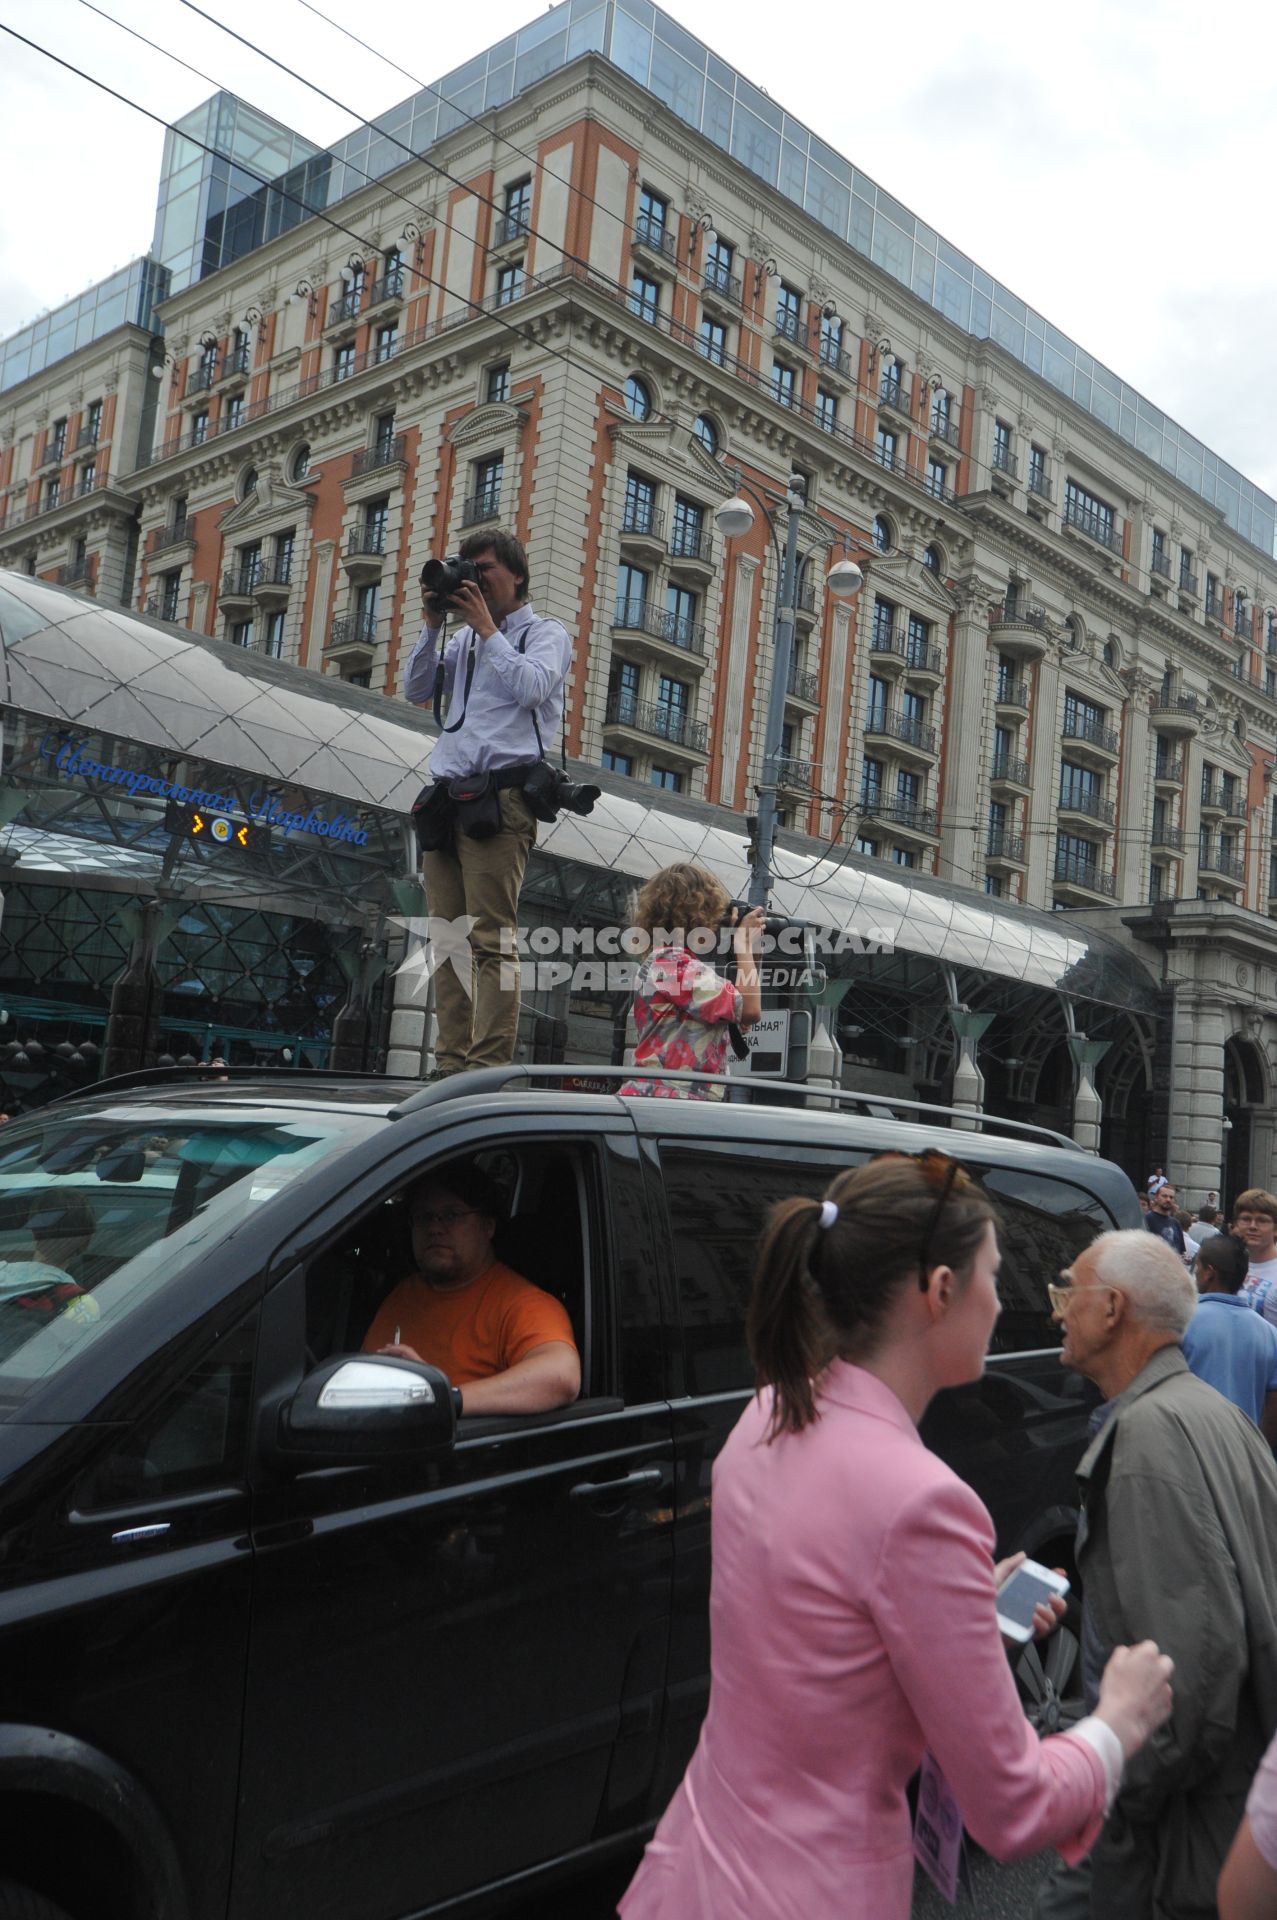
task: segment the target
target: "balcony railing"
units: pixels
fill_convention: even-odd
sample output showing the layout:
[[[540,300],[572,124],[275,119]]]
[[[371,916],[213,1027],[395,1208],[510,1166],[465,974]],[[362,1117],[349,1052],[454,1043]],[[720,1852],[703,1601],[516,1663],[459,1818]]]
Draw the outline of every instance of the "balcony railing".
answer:
[[[1064,522],[1074,527],[1111,551],[1121,553],[1121,539],[1120,534],[1112,518],[1083,506],[1074,499],[1066,498],[1063,513]]]
[[[851,359],[841,347],[828,340],[820,340],[818,348],[817,357],[820,365],[848,382],[854,378],[854,368]]]
[[[865,734],[883,736],[932,754],[936,752],[936,729],[928,723],[887,708],[871,707],[866,717]]]
[[[248,342],[242,342],[227,353],[222,362],[218,378],[225,379],[245,374],[249,371],[250,349]]]
[[[1195,694],[1174,695],[1162,688],[1154,698],[1151,709],[1151,715],[1155,720],[1158,715],[1180,715],[1195,717],[1199,712],[1199,699]]]
[[[807,614],[814,614],[816,610],[817,590],[814,581],[806,580],[799,586],[795,602],[797,611]]]
[[[647,215],[640,215],[633,231],[632,242],[672,261],[677,257],[677,242],[674,230],[665,220],[659,220]]]
[[[352,460],[351,477],[355,478],[367,473],[391,466],[404,464],[406,459],[406,434],[400,433],[384,439],[380,439],[371,446],[357,451]]]
[[[1024,864],[1024,853],[1025,843],[1023,835],[997,828],[990,828],[986,845],[986,857],[1000,859],[1019,864]]]
[[[386,272],[372,283],[369,296],[369,306],[374,307],[389,301],[403,298],[405,269],[400,266]]]
[[[191,530],[189,521],[184,519],[179,522],[173,522],[161,529],[157,529],[151,540],[148,551],[152,556],[192,540],[194,536]]]
[[[862,793],[860,808],[862,815],[879,822],[936,838],[938,830],[936,810],[913,802],[883,799],[877,789],[869,788]]]
[[[1079,714],[1066,714],[1063,725],[1063,738],[1084,742],[1106,753],[1116,754],[1118,750],[1119,736],[1117,729]]]
[[[1155,819],[1152,826],[1151,839],[1153,846],[1182,853],[1184,842],[1184,834],[1181,828],[1160,823]]]
[[[65,439],[60,441],[52,440],[47,443],[40,464],[60,466],[65,460],[67,456],[67,448]]]
[[[998,704],[1027,708],[1028,702],[1027,682],[1022,678],[1000,674],[996,686],[995,699]]]
[[[777,756],[776,764],[776,782],[779,787],[806,792],[813,791],[815,783],[815,768],[812,762],[791,756]]]
[[[1224,616],[1224,603],[1221,595],[1208,592],[1206,597],[1204,610],[1207,618],[1223,621]]]
[[[1273,670],[1271,666],[1267,668],[1257,668],[1247,660],[1239,660],[1232,663],[1230,670],[1233,677],[1247,686],[1252,690],[1264,694],[1270,698],[1274,698]]]
[[[1059,810],[1082,814],[1103,824],[1112,825],[1115,819],[1114,803],[1087,788],[1063,787],[1059,793]]]
[[[1044,470],[1031,464],[1028,471],[1027,486],[1030,493],[1048,501],[1053,498],[1053,491],[1051,482]]]
[[[1195,573],[1181,567],[1178,584],[1179,592],[1196,598],[1199,591],[1199,576]]]
[[[781,310],[775,315],[773,338],[791,343],[797,346],[804,344],[801,320],[798,313]]]
[[[262,577],[263,562],[257,560],[226,570],[223,575],[221,590],[222,596],[246,597],[250,595]]]
[[[991,465],[994,471],[1003,473],[1014,480],[1018,477],[1018,458],[1009,447],[999,442],[993,444]]]
[[[1057,853],[1054,870],[1054,878],[1056,882],[1080,888],[1108,897],[1114,897],[1116,890],[1116,883],[1113,875],[1102,871],[1093,863],[1077,857]]]
[[[1200,792],[1200,807],[1204,810],[1224,811],[1225,803],[1225,792],[1222,782],[1203,779]]]
[[[372,647],[376,645],[377,637],[378,615],[374,612],[365,611],[352,615],[338,616],[331,621],[327,646],[333,648],[354,644]]]
[[[56,583],[65,586],[72,586],[87,580],[89,573],[89,564],[87,558],[58,567],[56,575]]]
[[[663,543],[665,538],[665,515],[645,500],[627,500],[623,508],[621,534]]]
[[[994,608],[990,617],[990,629],[1006,626],[1032,628],[1045,633],[1049,631],[1050,625],[1049,616],[1045,608],[1039,605],[1005,600]]]
[[[931,438],[955,449],[960,448],[960,425],[948,415],[936,413],[932,411],[928,431]]]
[[[360,313],[363,295],[363,288],[357,286],[348,289],[345,293],[331,303],[328,311],[327,326],[331,327],[341,323],[355,320]]]
[[[374,523],[350,530],[345,549],[346,557],[373,556],[384,556],[385,551],[386,529],[383,524]]]
[[[890,379],[882,382],[879,388],[878,399],[878,407],[886,407],[900,414],[908,416],[910,411],[908,394],[903,383],[897,379]]]
[[[943,657],[939,648],[911,639],[906,643],[905,658],[906,672],[924,673],[931,676],[940,676],[943,671]]]
[[[274,555],[262,561],[257,572],[256,585],[289,585],[291,581],[292,552]]]
[[[872,625],[869,640],[870,653],[890,655],[903,660],[907,644],[907,631],[902,627],[896,627],[885,621],[875,620]]]
[[[815,704],[819,702],[820,680],[818,673],[792,667],[789,675],[788,692],[797,698],[810,704]]]
[[[1027,787],[1030,783],[1030,772],[1029,763],[1022,757],[995,753],[990,776],[994,782],[1003,782]]]
[[[733,275],[727,267],[715,262],[708,262],[705,267],[703,277],[703,291],[739,307],[742,303],[743,293],[741,279]]]
[[[633,632],[642,632],[698,657],[703,657],[705,652],[705,626],[684,617],[652,607],[640,600],[623,600],[617,603],[614,625],[617,629]]]
[[[1150,572],[1170,581],[1172,575],[1170,557],[1165,553],[1154,550],[1150,562]]]
[[[1245,860],[1225,851],[1218,842],[1203,842],[1199,848],[1198,864],[1200,869],[1240,882],[1245,880]]]
[[[609,695],[605,715],[605,725],[621,725],[698,753],[707,751],[707,724],[696,721],[680,709],[639,701],[623,689],[616,689]]]
[[[461,526],[468,526],[484,521],[500,518],[500,488],[489,488],[466,497],[463,503],[461,517]]]
[[[1184,775],[1184,762],[1182,758],[1160,759],[1155,762],[1154,775],[1155,780],[1177,784],[1181,783]]]
[[[682,560],[709,563],[712,555],[712,537],[707,528],[680,521],[676,518],[673,525],[669,545],[669,554],[672,560]]]
[[[101,429],[99,421],[98,425],[84,425],[80,427],[76,437],[75,448],[77,452],[99,443]]]

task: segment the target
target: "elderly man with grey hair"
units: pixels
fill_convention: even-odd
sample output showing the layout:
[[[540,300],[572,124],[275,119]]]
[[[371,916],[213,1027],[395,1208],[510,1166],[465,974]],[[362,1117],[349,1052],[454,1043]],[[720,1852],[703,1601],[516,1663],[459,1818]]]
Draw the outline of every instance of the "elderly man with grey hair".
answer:
[[[1092,1856],[1091,1920],[1206,1920],[1215,1914],[1215,1882],[1243,1811],[1250,1780],[1277,1725],[1277,1470],[1268,1444],[1239,1408],[1189,1371],[1180,1342],[1197,1303],[1194,1282],[1169,1244],[1142,1229],[1104,1234],[1078,1255],[1051,1297],[1063,1334],[1062,1360],[1094,1381],[1113,1409],[1078,1468],[1083,1514],[1078,1541],[1078,1566],[1100,1643],[1106,1648],[1149,1637],[1175,1659],[1176,1684],[1173,1716],[1128,1767],[1120,1793]]]

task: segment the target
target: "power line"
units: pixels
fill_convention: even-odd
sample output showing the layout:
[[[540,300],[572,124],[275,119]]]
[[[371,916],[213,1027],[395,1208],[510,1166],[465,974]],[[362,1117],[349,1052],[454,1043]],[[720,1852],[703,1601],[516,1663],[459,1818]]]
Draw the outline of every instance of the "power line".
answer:
[[[0,30],[111,97],[215,158],[226,160],[226,155],[183,128],[177,126],[46,47],[35,42],[5,23],[0,21]],[[366,253],[375,255],[379,250],[375,243],[321,209],[313,207],[302,197],[278,185],[277,181],[261,174],[241,160],[235,160],[236,171],[268,188],[335,231],[356,242]],[[528,344],[525,331],[503,317],[498,309],[490,309],[482,302],[461,294],[459,301],[472,312],[494,320],[523,344]],[[404,270],[420,281],[446,294],[453,291],[420,267],[404,262]],[[570,356],[541,341],[541,351],[571,368],[573,364]]]

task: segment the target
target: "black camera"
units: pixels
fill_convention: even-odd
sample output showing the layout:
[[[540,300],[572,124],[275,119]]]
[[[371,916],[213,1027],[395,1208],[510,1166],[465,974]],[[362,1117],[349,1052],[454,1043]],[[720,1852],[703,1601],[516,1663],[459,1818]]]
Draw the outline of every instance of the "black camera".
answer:
[[[582,816],[590,814],[602,789],[596,785],[574,782],[564,770],[555,768],[545,761],[538,761],[528,769],[522,788],[524,798],[535,818],[551,824],[560,811],[566,810]]]
[[[791,931],[801,936],[803,923],[791,921],[780,916],[766,915],[763,926],[764,937],[778,944],[782,935]],[[746,901],[733,899],[728,902],[721,925],[726,929],[739,924],[752,909]]]
[[[445,610],[449,600],[465,582],[480,583],[479,571],[471,560],[456,556],[449,556],[442,560],[431,558],[422,566],[421,583],[433,608],[441,612]]]

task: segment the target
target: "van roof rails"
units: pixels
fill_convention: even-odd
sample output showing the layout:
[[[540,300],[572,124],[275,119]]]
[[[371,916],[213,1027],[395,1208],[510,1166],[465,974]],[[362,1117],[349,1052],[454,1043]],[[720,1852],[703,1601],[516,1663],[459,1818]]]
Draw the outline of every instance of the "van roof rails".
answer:
[[[521,1085],[531,1091],[546,1083],[565,1080],[623,1082],[651,1079],[739,1089],[752,1084],[739,1076],[649,1068],[560,1064],[536,1065],[514,1063],[504,1066],[465,1071],[424,1086],[390,1111],[391,1120],[467,1095],[502,1092]],[[908,1099],[873,1091],[821,1087],[770,1079],[754,1083],[754,1090],[802,1095],[804,1104],[817,1109],[834,1107],[896,1117],[898,1112],[922,1118],[962,1122],[960,1130],[982,1131],[1000,1129],[1075,1151],[1084,1151],[1070,1137],[1051,1129],[997,1115]],[[598,1088],[570,1088],[566,1091],[594,1091]]]

